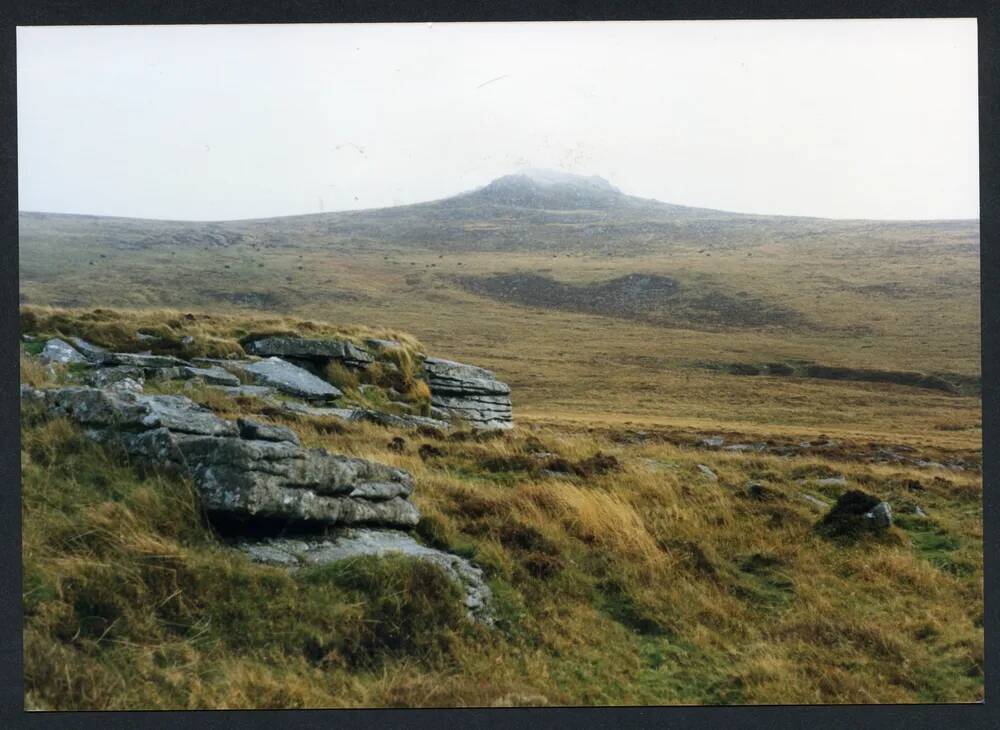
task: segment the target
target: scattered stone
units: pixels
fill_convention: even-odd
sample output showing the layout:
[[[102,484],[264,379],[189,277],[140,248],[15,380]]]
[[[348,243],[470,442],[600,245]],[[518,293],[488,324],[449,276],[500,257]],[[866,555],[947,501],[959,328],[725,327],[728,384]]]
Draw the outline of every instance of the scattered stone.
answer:
[[[392,451],[399,453],[405,452],[406,448],[406,441],[401,437],[395,437],[388,443],[387,448]]]
[[[194,341],[194,337],[190,335],[184,335],[180,340],[181,344],[186,345],[192,344]]]
[[[396,530],[351,528],[340,530],[327,538],[310,540],[274,538],[258,542],[243,541],[236,546],[253,560],[293,569],[302,567],[324,565],[363,556],[383,556],[394,553],[429,562],[439,567],[462,588],[465,595],[464,602],[470,618],[488,624],[494,623],[491,611],[492,594],[484,579],[482,570],[460,557],[422,545],[407,533]]]
[[[702,439],[699,443],[703,446],[711,448],[717,448],[722,447],[725,443],[725,438],[720,436],[713,436]]]
[[[700,472],[705,476],[712,481],[718,481],[717,475],[707,466],[702,464],[698,464],[697,467]]]
[[[808,502],[812,505],[819,510],[825,509],[829,507],[829,504],[823,500],[818,498],[813,495],[809,494],[803,494],[802,496],[804,500]]]
[[[766,444],[757,443],[755,444],[736,444],[723,447],[723,450],[730,452],[740,453],[749,452],[760,452],[765,451],[767,447]]]
[[[325,362],[332,360],[339,361],[350,367],[359,368],[374,362],[374,358],[370,353],[347,340],[341,339],[312,339],[292,337],[266,337],[248,342],[243,349],[249,354],[265,357],[280,357]]]
[[[36,338],[29,334],[25,333],[21,335],[21,340],[24,342],[32,342],[36,341]]]
[[[83,355],[70,345],[61,339],[57,338],[53,338],[46,342],[40,356],[43,361],[48,363],[67,364],[84,364],[89,361]]]
[[[430,405],[447,413],[450,417],[462,420],[477,429],[507,429],[513,427],[513,419],[509,385],[497,380],[493,372],[486,369],[439,358],[425,358],[424,365],[432,395]]]
[[[284,393],[309,400],[331,400],[343,396],[342,391],[311,373],[278,357],[270,357],[264,360],[249,362],[245,361],[231,364],[252,375],[260,384],[271,386]]]
[[[138,340],[143,341],[150,341],[158,339],[156,336],[141,332],[136,332],[135,336]]]
[[[833,477],[822,478],[814,480],[814,483],[821,486],[846,486],[847,482],[846,478],[842,475],[838,475]]]
[[[914,506],[914,515],[920,518],[924,518],[928,517],[927,513],[919,506]]]

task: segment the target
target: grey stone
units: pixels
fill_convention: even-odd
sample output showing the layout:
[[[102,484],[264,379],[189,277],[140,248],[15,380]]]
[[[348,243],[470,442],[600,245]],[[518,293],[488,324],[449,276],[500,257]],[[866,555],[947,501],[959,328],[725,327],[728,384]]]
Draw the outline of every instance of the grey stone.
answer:
[[[150,341],[158,339],[156,336],[141,332],[136,332],[135,337],[140,341]]]
[[[246,421],[227,421],[184,397],[172,395],[140,395],[81,387],[40,390],[22,387],[22,402],[27,406],[40,406],[53,416],[66,416],[83,426],[90,439],[121,446],[137,462],[177,471],[193,479],[205,510],[255,518],[276,518],[291,522],[311,521],[330,525],[377,524],[405,528],[416,526],[419,516],[417,508],[407,499],[413,490],[412,476],[406,471],[378,463],[300,446],[296,435],[283,427]]]
[[[700,472],[712,481],[718,481],[717,475],[707,466],[702,464],[698,464],[697,467]]]
[[[339,389],[309,372],[277,357],[271,357],[260,361],[234,363],[235,366],[250,374],[261,384],[273,387],[282,392],[309,400],[332,400],[344,395]]]
[[[925,518],[929,515],[919,506],[914,506],[914,515],[921,518]]]
[[[720,436],[713,436],[705,438],[700,441],[700,445],[712,448],[716,448],[721,447],[725,444],[725,439]]]
[[[363,556],[384,556],[390,554],[399,554],[434,564],[462,588],[464,595],[464,604],[470,618],[488,624],[493,624],[492,593],[486,583],[481,569],[461,557],[422,545],[406,533],[396,530],[354,528],[341,530],[327,538],[309,540],[276,538],[259,542],[243,541],[237,547],[255,561],[293,568],[322,565]]]
[[[261,423],[245,419],[238,419],[237,422],[241,438],[249,440],[286,441],[297,445],[301,445],[300,439],[296,433],[287,427]]]
[[[81,364],[88,363],[87,358],[70,345],[63,340],[58,338],[53,338],[46,342],[40,356],[43,361],[48,363],[69,364]]]
[[[881,528],[887,528],[893,524],[892,512],[889,503],[883,501],[878,504],[871,510],[863,515],[867,518],[873,520],[875,525]]]
[[[79,337],[70,337],[69,339],[74,348],[78,350],[82,355],[90,361],[96,363],[106,363],[110,358],[110,353],[107,349],[94,345]]]
[[[482,368],[439,358],[425,358],[423,365],[432,395],[431,406],[438,412],[447,414],[450,418],[459,419],[478,429],[504,429],[512,427],[513,417],[509,385],[497,380],[493,372]]]
[[[274,356],[323,361],[336,360],[355,367],[363,366],[375,361],[370,353],[345,339],[313,339],[290,337],[267,337],[247,343],[244,348],[248,354],[266,357]]]
[[[236,436],[240,433],[237,424],[220,418],[210,410],[198,405],[186,397],[177,395],[139,395],[134,398],[136,403],[146,408],[146,413],[141,420],[142,426],[148,429],[163,427],[175,432],[213,436]]]

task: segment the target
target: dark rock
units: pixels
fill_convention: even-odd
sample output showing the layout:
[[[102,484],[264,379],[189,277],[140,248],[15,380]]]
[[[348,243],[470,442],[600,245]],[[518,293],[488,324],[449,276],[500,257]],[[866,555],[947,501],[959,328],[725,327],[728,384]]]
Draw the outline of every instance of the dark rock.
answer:
[[[405,452],[406,448],[406,441],[401,437],[396,436],[392,439],[386,447],[390,450],[399,453]]]
[[[425,443],[420,446],[418,450],[418,454],[423,461],[434,457],[440,457],[444,455],[444,452],[440,449],[430,444]]]
[[[856,538],[866,534],[882,532],[892,524],[891,510],[888,504],[869,494],[859,490],[850,490],[842,494],[830,511],[822,518],[817,527],[820,531],[830,536],[846,538]]]

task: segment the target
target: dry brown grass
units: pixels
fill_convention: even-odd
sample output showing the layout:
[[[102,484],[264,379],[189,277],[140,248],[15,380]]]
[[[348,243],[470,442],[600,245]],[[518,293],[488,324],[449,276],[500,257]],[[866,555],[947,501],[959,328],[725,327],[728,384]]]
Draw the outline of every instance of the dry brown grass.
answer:
[[[230,418],[248,414],[296,429],[305,444],[396,465],[414,473],[421,539],[470,557],[486,570],[497,596],[499,627],[489,633],[451,636],[446,659],[432,662],[425,653],[382,656],[378,670],[356,666],[340,648],[315,665],[304,648],[313,639],[363,631],[365,607],[377,601],[324,582],[305,586],[275,569],[251,565],[219,546],[202,526],[190,486],[162,476],[139,477],[64,421],[25,422],[22,446],[27,688],[29,705],[38,708],[297,707],[469,705],[975,701],[983,692],[982,484],[978,474],[827,459],[707,451],[652,438],[632,442],[618,438],[628,429],[690,428],[704,423],[664,417],[591,419],[577,411],[520,419],[516,430],[486,439],[437,437],[361,423],[336,425],[275,411],[255,399],[233,399],[204,386],[176,383],[156,387],[181,391]],[[893,504],[898,521],[888,540],[837,543],[813,531],[820,514],[801,496],[807,492],[833,501],[839,488],[820,489],[797,479],[834,473]],[[917,416],[884,433],[871,421],[835,433],[845,438],[886,437],[922,450],[969,443],[968,433],[935,429],[934,414]],[[599,454],[614,458],[619,467],[602,472],[547,474],[535,465],[556,458],[578,465]],[[28,357],[21,372],[38,385],[54,377]],[[813,438],[821,430],[784,424],[773,431]],[[765,484],[767,499],[752,498],[745,486],[751,478]],[[751,422],[741,433],[767,435],[771,425]],[[705,463],[719,476],[716,483],[702,476],[696,465]],[[425,460],[418,453],[425,443],[441,453]],[[903,396],[890,388],[879,391],[886,403]],[[937,396],[912,395],[913,402],[942,403]],[[395,435],[407,442],[402,452],[388,447]],[[927,520],[912,517],[917,503],[929,513]]]

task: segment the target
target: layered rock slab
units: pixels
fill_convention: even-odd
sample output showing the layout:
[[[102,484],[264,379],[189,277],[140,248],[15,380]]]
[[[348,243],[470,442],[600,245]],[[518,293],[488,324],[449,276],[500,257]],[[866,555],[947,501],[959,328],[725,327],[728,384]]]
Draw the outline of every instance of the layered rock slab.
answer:
[[[408,499],[413,487],[412,477],[405,471],[371,461],[329,453],[322,449],[302,447],[293,433],[281,427],[241,419],[236,422],[223,419],[182,396],[111,392],[95,388],[72,387],[47,390],[22,389],[22,402],[44,408],[50,416],[67,417],[84,427],[86,435],[97,441],[119,445],[131,457],[144,464],[173,469],[193,479],[206,510],[225,513],[238,518],[264,518],[332,525],[375,524],[397,527],[415,527],[420,513]]]
[[[425,358],[423,365],[431,392],[431,406],[453,417],[460,419],[479,429],[507,429],[513,426],[512,408],[509,385],[498,380],[493,372],[479,367],[439,358]]]

